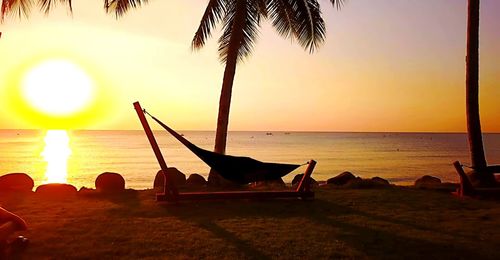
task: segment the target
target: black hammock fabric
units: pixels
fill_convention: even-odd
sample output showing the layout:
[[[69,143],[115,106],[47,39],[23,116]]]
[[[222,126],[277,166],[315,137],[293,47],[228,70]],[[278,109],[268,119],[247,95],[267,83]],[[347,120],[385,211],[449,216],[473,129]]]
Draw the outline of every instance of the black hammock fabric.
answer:
[[[145,111],[144,112],[150,116],[167,131],[178,140],[203,161],[223,177],[228,180],[242,184],[245,184],[258,181],[271,180],[277,180],[296,169],[301,165],[292,164],[270,163],[262,162],[249,157],[243,157],[226,155],[205,150],[198,147],[183,137],[172,129],[150,114]]]

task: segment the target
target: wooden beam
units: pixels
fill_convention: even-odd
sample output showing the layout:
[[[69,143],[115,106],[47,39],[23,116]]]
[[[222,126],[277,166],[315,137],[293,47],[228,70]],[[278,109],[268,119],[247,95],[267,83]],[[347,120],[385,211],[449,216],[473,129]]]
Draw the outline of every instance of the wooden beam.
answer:
[[[462,166],[459,161],[455,161],[453,164],[460,178],[460,185],[459,190],[457,195],[461,197],[466,196],[479,196],[496,197],[500,197],[500,188],[496,187],[486,188],[479,188],[473,187],[473,186],[468,177],[464,171]]]
[[[315,160],[311,160],[308,162],[308,166],[306,169],[302,178],[297,187],[296,191],[299,192],[309,192],[310,190],[310,177],[315,167],[316,163],[316,161]]]
[[[178,193],[177,189],[169,177],[169,174],[167,174],[167,168],[168,168],[157,142],[144,114],[144,112],[139,102],[134,102],[133,104],[147,137],[156,157],[162,171],[164,175],[164,195],[175,198]]]
[[[306,192],[288,191],[229,191],[225,192],[185,192],[179,193],[175,201],[171,199],[171,197],[161,194],[157,194],[157,201],[170,201],[174,202],[178,200],[217,200],[240,199],[265,199],[288,198],[300,198],[305,199],[314,197],[314,192],[310,191]]]

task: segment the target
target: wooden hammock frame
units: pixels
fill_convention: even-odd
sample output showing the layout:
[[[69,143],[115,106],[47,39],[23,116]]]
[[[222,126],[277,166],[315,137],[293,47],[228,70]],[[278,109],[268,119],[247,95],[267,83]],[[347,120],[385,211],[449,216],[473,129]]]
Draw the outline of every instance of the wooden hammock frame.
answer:
[[[168,167],[154,136],[154,135],[144,114],[144,111],[138,102],[134,102],[133,104],[142,125],[164,175],[164,189],[163,193],[157,193],[156,197],[157,201],[164,201],[175,202],[183,200],[206,200],[229,199],[262,199],[285,198],[302,198],[300,199],[314,198],[314,193],[310,188],[310,177],[317,162],[313,160],[308,161],[308,166],[299,184],[295,190],[285,191],[231,191],[209,192],[179,192],[177,188],[168,173]]]
[[[462,197],[473,197],[477,196],[482,197],[500,197],[500,188],[496,187],[486,188],[477,188],[473,186],[469,178],[463,169],[463,165],[458,161],[454,161],[453,165],[459,176],[460,181],[460,185],[456,192],[452,194]],[[500,166],[489,166],[485,169],[493,174],[500,173]]]

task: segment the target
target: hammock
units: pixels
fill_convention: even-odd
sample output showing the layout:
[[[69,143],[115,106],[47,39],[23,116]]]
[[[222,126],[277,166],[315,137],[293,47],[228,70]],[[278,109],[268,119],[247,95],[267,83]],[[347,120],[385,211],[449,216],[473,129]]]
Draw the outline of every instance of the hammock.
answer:
[[[277,180],[301,166],[302,165],[292,164],[268,163],[259,161],[249,157],[231,156],[213,152],[200,148],[189,141],[169,127],[155,117],[144,110],[143,111],[147,114],[173,136],[204,162],[224,178],[231,181],[242,184],[246,184],[252,182],[268,180]]]

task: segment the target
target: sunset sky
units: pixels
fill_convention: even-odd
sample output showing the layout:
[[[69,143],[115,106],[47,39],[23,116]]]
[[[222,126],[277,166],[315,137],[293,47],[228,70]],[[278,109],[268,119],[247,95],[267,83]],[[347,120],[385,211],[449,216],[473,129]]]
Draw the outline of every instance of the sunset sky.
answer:
[[[341,11],[333,9],[327,0],[321,0],[322,8],[327,27],[327,40],[318,52],[310,54],[295,43],[281,38],[265,20],[253,55],[238,67],[234,85],[229,130],[346,131],[396,131],[465,132],[465,60],[466,0],[421,0],[349,0]],[[206,5],[206,0],[152,0],[149,4],[118,19],[104,12],[102,1],[74,0],[74,14],[69,16],[66,7],[57,8],[47,17],[34,9],[29,19],[7,18],[0,27],[3,34],[0,40],[0,129],[47,128],[42,119],[26,111],[25,104],[16,98],[21,90],[19,84],[36,65],[47,60],[66,60],[74,63],[87,73],[95,86],[92,102],[69,127],[88,129],[141,129],[131,103],[139,100],[143,106],[175,129],[190,130],[215,130],[220,89],[224,67],[218,60],[217,46],[218,30],[201,51],[191,52],[190,44]],[[483,132],[500,132],[500,107],[498,101],[500,91],[500,0],[481,0],[481,23],[480,100]]]

